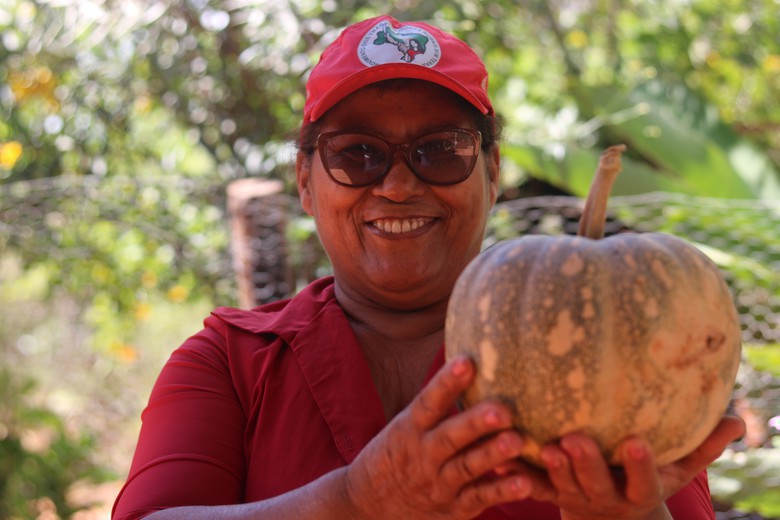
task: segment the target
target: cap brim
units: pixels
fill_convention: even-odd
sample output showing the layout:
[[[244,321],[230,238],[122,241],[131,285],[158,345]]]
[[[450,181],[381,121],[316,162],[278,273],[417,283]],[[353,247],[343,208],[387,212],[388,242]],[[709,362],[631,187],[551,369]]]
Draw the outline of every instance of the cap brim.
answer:
[[[450,90],[463,98],[484,114],[490,113],[491,109],[482,102],[460,83],[448,76],[428,67],[420,66],[411,66],[407,64],[384,64],[361,70],[345,78],[339,82],[320,98],[317,104],[312,107],[307,119],[307,123],[314,122],[337,103],[362,87],[385,80],[403,78],[424,80],[437,84]]]

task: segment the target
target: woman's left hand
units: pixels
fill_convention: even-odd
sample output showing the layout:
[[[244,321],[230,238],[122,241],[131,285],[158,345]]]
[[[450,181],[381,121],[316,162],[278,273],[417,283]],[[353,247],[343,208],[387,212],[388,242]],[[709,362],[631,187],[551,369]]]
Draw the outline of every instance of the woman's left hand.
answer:
[[[611,470],[592,439],[584,435],[574,434],[564,437],[558,444],[546,446],[541,453],[548,472],[537,471],[527,467],[520,471],[529,475],[533,483],[532,495],[536,500],[553,502],[560,507],[563,520],[630,519],[645,520],[671,518],[665,506],[665,500],[681,489],[718,457],[730,442],[744,434],[745,425],[739,418],[725,416],[706,440],[693,452],[684,458],[666,466],[657,466],[647,443],[640,438],[629,438],[619,448],[624,467],[620,475]]]

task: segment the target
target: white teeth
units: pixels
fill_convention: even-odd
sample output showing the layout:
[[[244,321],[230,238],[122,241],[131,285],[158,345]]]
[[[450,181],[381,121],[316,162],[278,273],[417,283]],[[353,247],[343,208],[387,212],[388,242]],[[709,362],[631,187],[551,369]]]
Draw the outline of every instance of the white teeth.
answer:
[[[394,234],[406,233],[417,229],[426,223],[424,218],[415,218],[413,219],[381,219],[373,221],[373,225],[382,232]]]

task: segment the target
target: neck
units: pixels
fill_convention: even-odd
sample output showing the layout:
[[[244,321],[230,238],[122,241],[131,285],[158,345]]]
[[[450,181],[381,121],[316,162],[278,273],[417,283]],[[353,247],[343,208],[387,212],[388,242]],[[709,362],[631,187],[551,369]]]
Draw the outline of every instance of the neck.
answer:
[[[353,298],[336,284],[336,297],[345,312],[365,356],[384,407],[388,420],[403,409],[419,391],[435,357],[444,342],[444,322],[446,314],[446,301],[415,310],[400,310]]]
[[[434,336],[443,341],[443,333],[448,301],[446,298],[429,305],[416,308],[398,307],[371,300],[347,290],[337,281],[335,285],[335,297],[345,312],[353,327],[368,332],[392,342],[412,342],[421,341]]]

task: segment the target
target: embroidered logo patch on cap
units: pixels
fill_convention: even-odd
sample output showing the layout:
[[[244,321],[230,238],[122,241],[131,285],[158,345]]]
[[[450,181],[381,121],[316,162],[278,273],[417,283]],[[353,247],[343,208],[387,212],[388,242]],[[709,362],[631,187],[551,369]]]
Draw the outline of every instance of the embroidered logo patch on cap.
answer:
[[[390,63],[406,63],[420,65],[426,67],[434,67],[439,61],[441,57],[441,49],[437,40],[426,30],[417,26],[405,25],[394,29],[388,21],[381,21],[370,29],[360,41],[358,49],[358,56],[362,63],[369,67]]]

